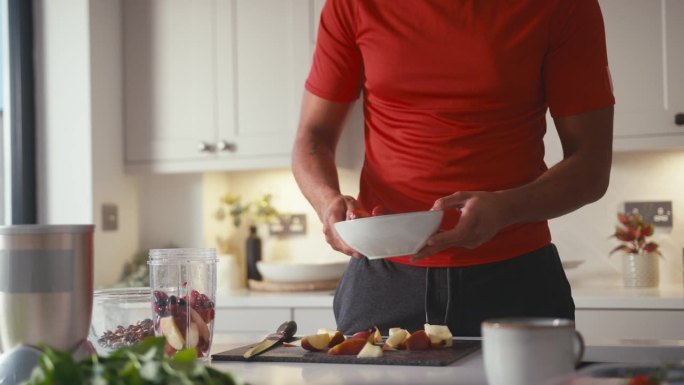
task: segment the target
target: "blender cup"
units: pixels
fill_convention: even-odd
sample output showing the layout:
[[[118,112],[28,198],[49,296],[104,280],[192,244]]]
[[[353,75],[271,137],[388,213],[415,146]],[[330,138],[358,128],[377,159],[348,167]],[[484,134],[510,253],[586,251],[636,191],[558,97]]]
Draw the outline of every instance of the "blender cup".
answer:
[[[211,345],[215,312],[216,270],[216,250],[212,248],[204,248],[184,249],[154,249],[149,251],[150,279],[155,334],[166,337],[166,354],[171,355],[180,350],[188,348],[196,348],[198,358],[207,359]]]

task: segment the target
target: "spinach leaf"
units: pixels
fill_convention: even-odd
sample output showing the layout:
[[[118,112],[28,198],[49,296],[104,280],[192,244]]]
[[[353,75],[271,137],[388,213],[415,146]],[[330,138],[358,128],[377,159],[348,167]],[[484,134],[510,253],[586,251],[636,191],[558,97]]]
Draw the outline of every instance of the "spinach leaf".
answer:
[[[243,382],[231,375],[209,367],[197,361],[195,349],[185,349],[170,357],[164,357],[165,340],[163,337],[147,337],[135,346],[122,348],[113,352],[107,357],[92,355],[79,362],[75,361],[70,353],[56,350],[46,346],[41,347],[43,353],[38,364],[27,381],[21,385],[242,385]]]

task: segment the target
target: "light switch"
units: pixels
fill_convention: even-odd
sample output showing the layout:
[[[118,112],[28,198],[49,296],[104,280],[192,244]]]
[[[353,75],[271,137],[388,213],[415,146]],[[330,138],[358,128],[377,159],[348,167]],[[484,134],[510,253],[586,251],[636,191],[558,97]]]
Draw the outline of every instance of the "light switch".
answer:
[[[102,204],[102,231],[114,231],[118,230],[118,206],[115,204]]]

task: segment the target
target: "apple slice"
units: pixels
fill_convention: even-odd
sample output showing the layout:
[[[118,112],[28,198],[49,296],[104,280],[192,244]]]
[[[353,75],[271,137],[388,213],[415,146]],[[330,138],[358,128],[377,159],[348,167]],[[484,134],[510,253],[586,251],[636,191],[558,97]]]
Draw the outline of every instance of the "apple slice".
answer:
[[[321,328],[317,330],[317,334],[328,334],[330,337],[330,341],[328,347],[332,347],[346,340],[346,337],[340,331],[336,330],[332,330],[325,328]]]
[[[409,350],[427,350],[431,348],[431,341],[424,330],[417,330],[408,337],[405,342],[406,348]]]
[[[375,343],[381,343],[382,341],[382,336],[377,326],[376,326],[372,336],[372,342]]]
[[[203,338],[204,340],[209,341],[210,337],[209,329],[206,323],[201,315],[193,308],[189,308],[191,316],[191,322],[197,325],[199,336]]]
[[[357,338],[355,339],[350,339],[336,345],[328,350],[328,355],[357,355],[363,348],[367,342],[365,339]]]
[[[448,326],[444,325],[431,325],[426,323],[424,326],[424,329],[430,340],[433,347],[451,347],[453,343],[452,334]]]
[[[409,335],[408,331],[404,329],[399,329],[389,336],[385,342],[383,346],[383,350],[395,350],[399,349],[402,343],[406,340]]]
[[[369,342],[366,342],[366,343],[361,350],[357,355],[357,358],[373,358],[382,357],[383,355],[383,351],[381,347],[373,344]]]
[[[330,341],[330,335],[326,333],[324,334],[318,334],[306,336],[301,339],[301,344],[302,348],[306,349],[306,350],[315,352],[327,349]]]
[[[185,341],[172,316],[168,316],[160,319],[160,329],[162,334],[166,339],[167,343],[172,347],[177,350],[181,350],[185,343]]]
[[[393,335],[395,333],[400,330],[406,330],[399,327],[393,327],[388,329],[389,336]]]
[[[346,337],[342,333],[341,331],[333,331],[330,335],[330,341],[328,347],[333,347],[345,341]]]
[[[187,344],[187,348],[193,348],[197,346],[200,338],[200,335],[198,329],[199,329],[196,323],[190,323],[188,333]]]
[[[359,331],[355,333],[351,336],[351,339],[359,339],[368,340],[369,337],[371,337],[374,331],[373,329],[368,329],[370,330],[360,331]]]

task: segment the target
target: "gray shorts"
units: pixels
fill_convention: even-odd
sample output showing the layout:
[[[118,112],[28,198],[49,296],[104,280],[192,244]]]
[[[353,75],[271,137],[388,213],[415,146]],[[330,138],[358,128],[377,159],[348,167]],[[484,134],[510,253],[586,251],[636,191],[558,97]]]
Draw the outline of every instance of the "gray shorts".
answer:
[[[468,267],[434,268],[417,267],[394,263],[387,260],[352,259],[337,288],[333,306],[338,329],[348,335],[377,325],[385,336],[389,327],[401,327],[412,331],[422,329],[425,322],[448,325],[455,336],[480,336],[480,322],[489,318],[520,316],[538,316],[574,319],[575,308],[570,287],[555,246],[551,244],[538,250],[504,261]]]

